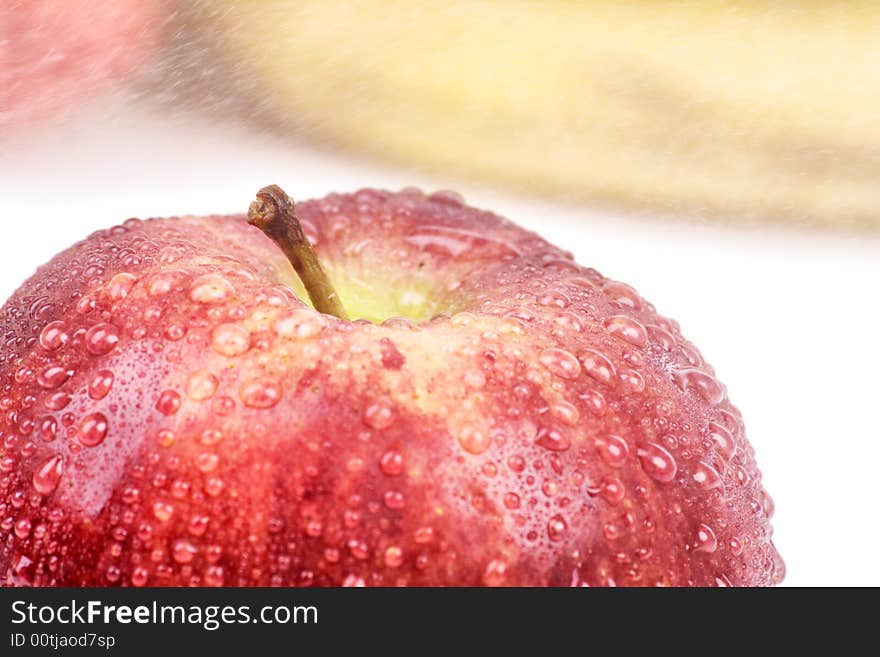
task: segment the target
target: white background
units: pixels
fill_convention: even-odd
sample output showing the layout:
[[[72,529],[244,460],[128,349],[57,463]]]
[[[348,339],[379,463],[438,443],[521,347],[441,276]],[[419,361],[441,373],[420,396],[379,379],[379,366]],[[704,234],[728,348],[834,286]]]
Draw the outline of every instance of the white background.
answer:
[[[0,142],[0,300],[4,300],[40,264],[95,229],[111,226],[131,216],[244,212],[257,189],[271,182],[280,184],[297,200],[366,186],[452,188],[462,191],[469,203],[497,211],[574,252],[578,261],[633,285],[663,313],[676,319],[713,365],[742,412],[769,491],[776,501],[775,538],[788,567],[787,585],[880,585],[880,568],[877,563],[880,456],[878,298],[880,287],[880,237],[734,228],[691,221],[638,220],[587,209],[520,198],[442,178],[434,178],[330,154],[229,124],[192,116],[169,119],[157,111],[107,112],[58,124],[45,131]]]

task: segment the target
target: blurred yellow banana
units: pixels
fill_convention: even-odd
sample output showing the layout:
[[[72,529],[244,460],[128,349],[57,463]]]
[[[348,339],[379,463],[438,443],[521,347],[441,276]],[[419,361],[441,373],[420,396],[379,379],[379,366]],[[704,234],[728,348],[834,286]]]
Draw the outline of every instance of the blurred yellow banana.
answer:
[[[852,228],[880,228],[880,3],[875,0],[633,1],[462,2],[307,0],[202,0],[202,22],[236,70],[248,71],[280,118],[337,143],[448,173],[464,174],[575,199],[649,209],[762,220],[777,218]]]

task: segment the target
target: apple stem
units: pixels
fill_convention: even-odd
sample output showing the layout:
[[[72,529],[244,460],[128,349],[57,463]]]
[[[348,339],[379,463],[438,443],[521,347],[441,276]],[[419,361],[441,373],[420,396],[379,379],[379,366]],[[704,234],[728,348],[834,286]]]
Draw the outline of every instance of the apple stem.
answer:
[[[321,265],[313,248],[303,231],[302,226],[295,212],[295,204],[279,186],[270,184],[257,192],[255,201],[251,203],[248,213],[248,223],[258,228],[276,244],[285,254],[300,278],[316,310],[343,319],[349,319],[335,290]]]

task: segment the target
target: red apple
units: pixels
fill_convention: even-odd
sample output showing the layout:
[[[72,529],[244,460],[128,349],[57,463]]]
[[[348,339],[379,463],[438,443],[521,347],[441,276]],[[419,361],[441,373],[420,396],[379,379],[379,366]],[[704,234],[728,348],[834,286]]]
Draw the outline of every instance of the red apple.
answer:
[[[28,0],[20,2],[4,2],[0,9],[0,128],[27,124],[38,118],[72,107],[86,100],[113,80],[123,79],[135,69],[156,44],[167,0],[102,0],[87,2]]]
[[[498,216],[465,206],[454,195],[366,190],[297,205],[306,241],[283,191],[267,187],[250,210],[251,227],[243,216],[132,220],[76,244],[39,270],[3,307],[0,370],[0,575],[7,585],[765,585],[780,581],[784,568],[771,540],[771,506],[738,413],[696,348],[632,288],[575,263],[569,254]],[[307,293],[324,314],[306,304]]]

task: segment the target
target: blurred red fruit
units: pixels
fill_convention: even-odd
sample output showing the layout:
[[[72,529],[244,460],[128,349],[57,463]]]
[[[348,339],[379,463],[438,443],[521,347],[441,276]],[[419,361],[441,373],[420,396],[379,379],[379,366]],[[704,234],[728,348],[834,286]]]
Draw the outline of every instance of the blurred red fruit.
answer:
[[[167,0],[99,0],[88,2],[45,0],[24,0],[3,3],[0,10],[0,134],[67,110],[89,100],[96,93],[131,74],[157,44]]]

